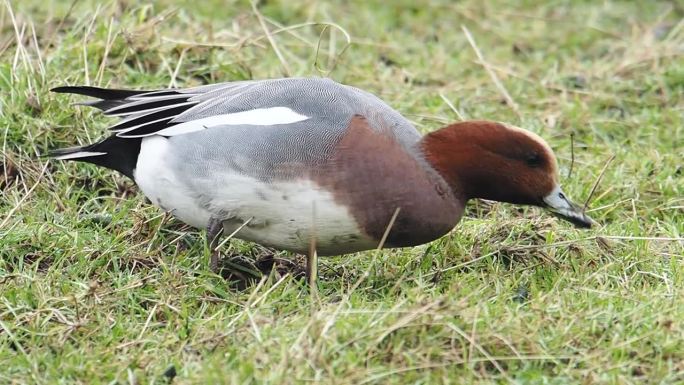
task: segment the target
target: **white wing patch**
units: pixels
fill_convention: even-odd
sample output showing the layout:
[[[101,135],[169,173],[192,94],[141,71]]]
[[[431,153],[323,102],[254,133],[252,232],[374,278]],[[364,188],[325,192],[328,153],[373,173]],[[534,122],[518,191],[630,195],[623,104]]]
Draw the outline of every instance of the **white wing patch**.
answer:
[[[262,108],[234,113],[217,115],[178,124],[155,133],[156,135],[169,136],[179,135],[202,130],[216,126],[229,125],[259,125],[264,126],[295,123],[309,119],[309,117],[298,113],[287,107],[271,107],[269,108]]]

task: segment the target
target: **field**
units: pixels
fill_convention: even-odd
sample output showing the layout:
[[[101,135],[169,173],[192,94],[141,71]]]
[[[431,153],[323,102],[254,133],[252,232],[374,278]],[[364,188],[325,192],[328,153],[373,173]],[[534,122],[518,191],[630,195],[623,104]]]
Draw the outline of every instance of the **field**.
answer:
[[[2,151],[0,186],[0,383],[165,384],[245,383],[416,384],[455,383],[586,384],[684,384],[684,4],[677,1],[352,1],[202,1],[73,1],[3,0],[0,4],[0,123]],[[224,277],[210,273],[202,232],[188,227],[146,202],[133,183],[117,173],[85,164],[55,162],[43,157],[49,149],[91,142],[104,135],[111,120],[88,108],[71,105],[83,98],[50,93],[48,89],[69,83],[140,89],[192,86],[212,82],[285,76],[324,76],[374,92],[427,133],[455,120],[478,119],[505,121],[531,130],[546,138],[557,154],[564,190],[600,224],[590,230],[578,230],[540,210],[484,201],[471,202],[464,218],[450,234],[430,244],[408,249],[374,251],[322,259],[317,295],[311,294],[301,276],[303,258],[235,240],[223,249],[227,259]]]

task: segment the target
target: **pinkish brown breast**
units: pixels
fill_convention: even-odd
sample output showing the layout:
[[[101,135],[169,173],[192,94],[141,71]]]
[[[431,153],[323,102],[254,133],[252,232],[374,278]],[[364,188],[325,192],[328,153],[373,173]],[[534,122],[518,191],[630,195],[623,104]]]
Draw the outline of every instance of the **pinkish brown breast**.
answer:
[[[366,235],[380,241],[396,209],[400,211],[385,243],[385,247],[402,247],[419,245],[441,237],[453,228],[462,215],[465,202],[457,198],[444,180],[422,159],[398,143],[389,130],[380,132],[371,128],[366,118],[356,115],[351,119],[347,132],[334,149],[333,156],[312,175],[316,183],[332,193],[337,202],[347,207]]]

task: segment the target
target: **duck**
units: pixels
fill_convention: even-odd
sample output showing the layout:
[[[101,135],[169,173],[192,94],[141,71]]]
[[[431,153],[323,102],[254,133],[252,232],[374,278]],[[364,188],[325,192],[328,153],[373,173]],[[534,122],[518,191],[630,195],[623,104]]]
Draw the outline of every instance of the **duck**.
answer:
[[[147,91],[76,86],[56,87],[53,92],[76,94],[93,98],[76,104],[93,107],[120,120],[109,127],[111,134],[89,145],[51,150],[53,159],[86,162],[114,170],[133,180],[150,202],[190,226],[205,230],[210,252],[210,269],[218,270],[218,245],[222,234],[278,249],[307,255],[307,276],[315,273],[316,256],[342,255],[371,249],[412,247],[430,242],[448,234],[462,218],[467,201],[478,199],[541,207],[581,228],[589,228],[595,222],[561,190],[556,156],[546,141],[533,132],[506,123],[484,120],[455,122],[423,136],[407,118],[372,93],[325,78],[281,78],[227,82],[186,88]]]

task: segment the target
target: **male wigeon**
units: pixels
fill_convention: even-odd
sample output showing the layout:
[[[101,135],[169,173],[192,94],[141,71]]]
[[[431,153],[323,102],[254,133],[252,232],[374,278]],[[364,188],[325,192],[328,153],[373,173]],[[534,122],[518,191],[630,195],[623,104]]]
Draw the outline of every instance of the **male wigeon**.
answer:
[[[406,247],[427,243],[448,233],[460,219],[467,201],[476,198],[543,207],[578,226],[590,227],[593,221],[561,191],[555,157],[547,143],[536,134],[507,124],[488,121],[470,121],[455,123],[423,136],[399,113],[368,92],[327,79],[311,78],[289,78],[223,83],[184,89],[149,91],[118,90],[89,87],[58,87],[55,92],[81,94],[99,99],[83,103],[123,119],[111,127],[112,135],[94,144],[52,151],[55,159],[83,161],[113,169],[132,179],[153,203],[191,226],[207,229],[207,239],[214,249],[221,231],[274,248],[309,254],[313,244],[318,255],[336,255],[376,248],[388,229],[384,247]],[[211,268],[217,269],[217,253],[212,253]]]

